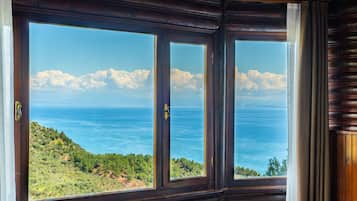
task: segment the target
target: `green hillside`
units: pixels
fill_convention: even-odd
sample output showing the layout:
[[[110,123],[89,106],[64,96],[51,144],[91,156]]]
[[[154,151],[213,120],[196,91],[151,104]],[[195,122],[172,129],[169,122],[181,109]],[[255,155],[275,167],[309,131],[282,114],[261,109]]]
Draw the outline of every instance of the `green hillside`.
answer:
[[[63,132],[59,132],[54,129],[45,127],[32,121],[30,131],[30,150],[29,173],[29,183],[30,199],[35,200],[60,197],[71,195],[75,195],[132,189],[152,187],[153,165],[153,158],[149,155],[139,155],[131,154],[127,155],[115,154],[93,154],[85,150],[66,136]],[[203,168],[202,164],[183,158],[171,159],[171,177],[176,178],[203,175]],[[248,168],[240,167],[235,167],[235,178],[243,178],[259,176],[275,176],[286,175],[287,161],[283,160],[281,163],[275,158],[269,160],[267,172],[263,175],[254,170]]]
[[[75,195],[100,192],[123,190],[133,188],[143,188],[152,186],[153,157],[149,155],[139,155],[131,154],[127,155],[115,154],[93,154],[85,150],[66,136],[63,132],[59,132],[51,128],[46,128],[35,122],[32,121],[30,131],[30,148],[29,181],[30,199],[33,200],[58,197],[62,197],[66,195]],[[193,176],[202,174],[203,168],[201,164],[183,158],[171,160],[171,167],[172,177]]]

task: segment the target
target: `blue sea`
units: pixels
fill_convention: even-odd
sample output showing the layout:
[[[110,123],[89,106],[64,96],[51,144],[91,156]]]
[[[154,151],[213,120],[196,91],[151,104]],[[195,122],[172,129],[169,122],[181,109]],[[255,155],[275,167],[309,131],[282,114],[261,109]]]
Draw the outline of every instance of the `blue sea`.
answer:
[[[153,114],[152,109],[144,108],[62,108],[40,107],[37,106],[30,109],[30,119],[43,125],[49,127],[62,131],[75,142],[80,145],[88,151],[94,153],[114,153],[127,154],[131,153],[142,154],[153,154]],[[286,109],[278,108],[244,108],[236,111],[235,150],[235,165],[238,165],[254,169],[262,173],[265,172],[269,158],[276,157],[284,160],[287,156],[287,143],[288,139],[287,130],[287,113]],[[171,121],[171,158],[184,157],[198,162],[202,162],[204,158],[203,131],[203,110],[196,108],[172,108]]]

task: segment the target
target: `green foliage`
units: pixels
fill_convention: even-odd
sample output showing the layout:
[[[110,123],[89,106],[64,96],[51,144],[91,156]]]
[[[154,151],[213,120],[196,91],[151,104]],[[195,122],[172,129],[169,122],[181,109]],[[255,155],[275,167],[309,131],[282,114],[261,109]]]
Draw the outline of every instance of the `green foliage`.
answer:
[[[138,188],[151,187],[153,178],[153,157],[149,155],[142,155],[130,154],[126,155],[116,154],[93,154],[85,150],[75,143],[63,133],[51,128],[46,128],[35,122],[32,122],[30,130],[30,146],[29,177],[30,199],[44,199],[74,195],[122,190],[132,188]],[[183,158],[171,160],[173,176],[178,177],[194,176],[201,175],[203,168],[201,164]]]
[[[116,154],[93,154],[85,150],[75,143],[63,133],[51,128],[44,127],[32,121],[30,131],[29,189],[30,191],[30,199],[44,199],[83,194],[104,192],[122,190],[132,188],[142,188],[152,186],[153,178],[153,158],[149,155],[142,155],[130,154],[126,155]],[[204,175],[204,169],[202,164],[183,158],[179,158],[170,160],[170,177],[173,179],[186,177],[199,176]],[[279,176],[286,175],[287,167],[287,160],[280,161],[275,157],[269,160],[267,171],[264,176]],[[252,169],[237,166],[235,169],[235,176],[240,177],[244,177],[261,176],[261,174]]]
[[[202,171],[204,170],[203,165],[188,159],[183,158],[179,158],[177,159],[173,159],[171,160],[170,171],[170,175],[171,179],[174,179],[186,177],[201,176],[205,173]]]
[[[275,157],[271,159],[269,159],[268,167],[267,170],[265,174],[267,176],[285,176],[287,173],[287,160],[282,160],[281,164],[280,161]]]
[[[266,171],[264,175],[261,174],[255,170],[239,166],[235,167],[234,173],[235,177],[235,179],[250,177],[254,177],[265,176],[269,177],[274,176],[286,176],[287,174],[287,169],[288,163],[287,165],[287,160],[285,159],[280,162],[276,157],[269,159],[268,166]]]
[[[260,174],[256,171],[252,169],[247,168],[239,166],[238,165],[235,169],[235,175],[243,176],[247,177],[254,176],[252,177],[256,176],[260,176]]]

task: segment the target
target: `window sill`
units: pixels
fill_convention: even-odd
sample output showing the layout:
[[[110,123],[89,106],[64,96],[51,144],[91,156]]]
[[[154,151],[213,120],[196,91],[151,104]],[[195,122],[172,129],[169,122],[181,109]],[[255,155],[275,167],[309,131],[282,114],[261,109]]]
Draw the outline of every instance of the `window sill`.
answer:
[[[166,189],[158,190],[148,189],[140,191],[134,191],[115,193],[111,193],[95,195],[89,195],[80,197],[76,197],[61,199],[51,199],[58,201],[110,201],[125,200],[129,201],[132,200],[155,201],[173,201],[206,200],[219,200],[223,198],[230,197],[252,197],[261,199],[267,197],[273,196],[283,198],[281,197],[285,197],[286,191],[286,185],[274,186],[242,186],[230,187],[224,188],[220,190],[200,190],[196,187],[197,188],[171,189]]]

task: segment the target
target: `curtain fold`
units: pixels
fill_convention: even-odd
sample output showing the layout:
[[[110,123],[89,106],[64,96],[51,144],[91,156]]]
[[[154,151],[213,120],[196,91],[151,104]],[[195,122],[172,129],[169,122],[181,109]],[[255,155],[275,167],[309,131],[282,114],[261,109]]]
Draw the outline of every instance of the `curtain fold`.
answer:
[[[296,106],[297,98],[297,90],[294,89],[298,85],[296,77],[298,69],[300,68],[298,56],[299,48],[300,35],[301,17],[301,5],[297,4],[289,3],[287,6],[287,27],[288,57],[288,77],[287,81],[288,91],[288,130],[289,134],[288,141],[288,154],[289,158],[288,161],[287,184],[287,201],[296,201],[297,193],[296,188],[297,190],[297,169],[298,161],[296,160],[297,156],[297,147],[295,142],[297,141],[296,123],[297,104]]]
[[[14,136],[14,122],[13,109],[14,103],[13,96],[14,98],[13,89],[13,40],[12,17],[12,0],[0,0],[0,201],[16,201],[15,172]]]
[[[328,10],[328,2],[310,1],[301,3],[301,22],[299,38],[295,43],[299,47],[296,55],[294,55],[297,60],[294,72],[294,92],[293,105],[291,111],[296,111],[291,119],[291,124],[294,131],[289,130],[292,137],[289,145],[296,151],[288,158],[293,161],[291,171],[288,177],[292,175],[292,178],[288,178],[288,201],[331,201],[330,186],[330,146],[328,128],[328,85],[327,58]]]

